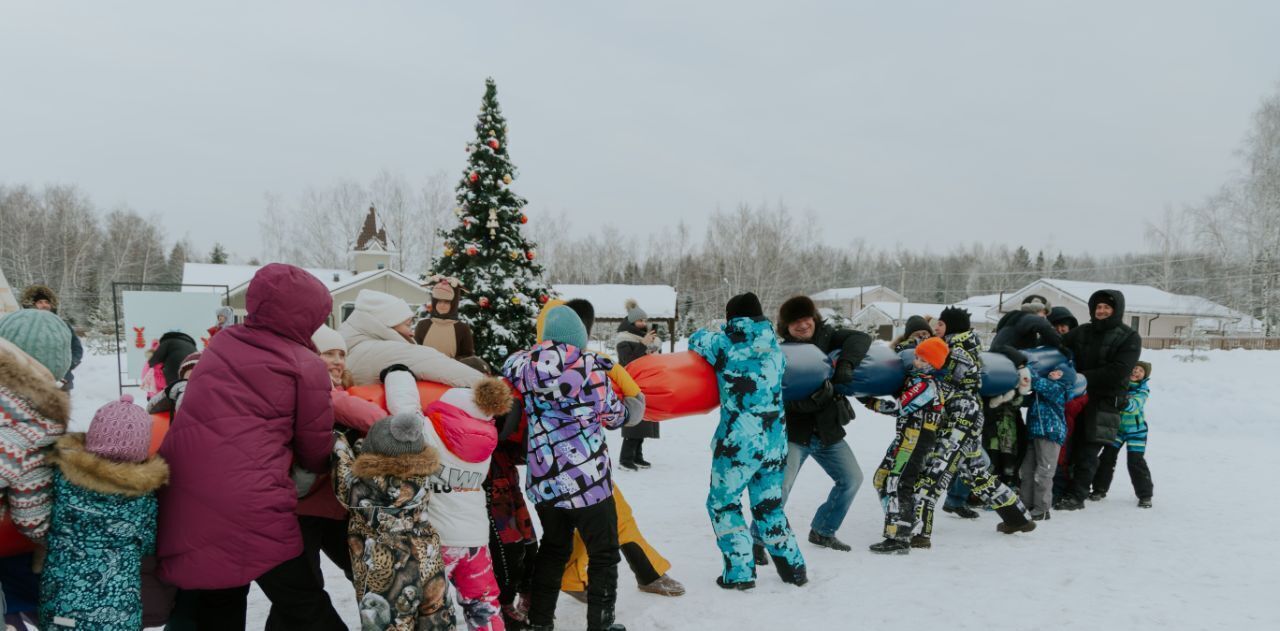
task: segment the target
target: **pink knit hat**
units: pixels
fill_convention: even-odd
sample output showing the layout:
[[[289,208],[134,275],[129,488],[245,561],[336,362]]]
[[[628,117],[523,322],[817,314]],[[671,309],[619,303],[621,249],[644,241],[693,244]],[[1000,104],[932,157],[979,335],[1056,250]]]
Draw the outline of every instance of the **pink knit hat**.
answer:
[[[134,404],[132,395],[124,394],[118,401],[114,401],[99,408],[91,422],[86,437],[86,451],[110,460],[124,462],[142,462],[148,458],[151,438],[151,419],[144,409]]]

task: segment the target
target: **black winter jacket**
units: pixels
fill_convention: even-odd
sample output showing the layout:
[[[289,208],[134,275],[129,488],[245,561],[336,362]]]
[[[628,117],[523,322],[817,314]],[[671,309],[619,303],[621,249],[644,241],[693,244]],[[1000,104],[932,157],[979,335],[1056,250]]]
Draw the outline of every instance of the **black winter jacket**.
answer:
[[[1075,365],[1079,373],[1085,375],[1088,381],[1087,391],[1091,400],[1112,397],[1121,397],[1127,394],[1130,373],[1140,357],[1142,340],[1138,333],[1123,323],[1124,309],[1124,295],[1116,290],[1101,290],[1093,294],[1088,302],[1091,315],[1102,296],[1109,296],[1116,305],[1113,315],[1102,322],[1091,316],[1091,321],[1072,330],[1063,339],[1063,345],[1074,354]]]
[[[176,331],[170,331],[161,336],[158,346],[148,362],[149,367],[163,363],[162,370],[166,384],[178,382],[179,378],[179,371],[182,361],[189,355],[197,351],[197,347],[193,339],[187,334]]]
[[[816,433],[825,446],[841,441],[846,434],[843,426],[856,416],[847,397],[836,393],[828,382],[808,398],[785,403],[786,426],[789,442],[806,445]],[[849,363],[856,368],[866,355],[872,341],[868,335],[859,331],[836,328],[819,320],[814,336],[806,342],[816,345],[825,355],[839,349],[841,353],[840,363]],[[782,340],[789,342],[800,342],[782,330]]]

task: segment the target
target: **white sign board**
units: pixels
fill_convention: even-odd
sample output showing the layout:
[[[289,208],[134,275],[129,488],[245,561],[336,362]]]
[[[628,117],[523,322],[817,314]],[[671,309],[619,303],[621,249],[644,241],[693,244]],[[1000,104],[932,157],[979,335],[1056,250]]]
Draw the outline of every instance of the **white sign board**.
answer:
[[[123,291],[122,296],[124,328],[128,374],[135,379],[139,379],[146,364],[146,354],[160,337],[169,331],[181,331],[196,341],[198,350],[203,350],[207,342],[207,329],[216,324],[216,310],[222,303],[223,294],[143,291]]]

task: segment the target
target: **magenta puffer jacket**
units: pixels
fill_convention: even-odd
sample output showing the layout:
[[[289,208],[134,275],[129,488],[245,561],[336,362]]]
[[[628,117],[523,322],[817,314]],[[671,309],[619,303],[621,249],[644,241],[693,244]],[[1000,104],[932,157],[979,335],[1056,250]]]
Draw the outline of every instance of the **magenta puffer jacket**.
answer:
[[[157,557],[161,579],[183,589],[219,589],[247,585],[272,568],[302,553],[302,542],[295,512],[297,492],[289,473],[294,463],[314,472],[326,471],[332,446],[333,413],[330,378],[310,339],[312,334],[331,312],[331,296],[320,281],[298,267],[273,263],[257,271],[246,293],[248,316],[243,324],[226,328],[212,339],[191,377],[180,414],[164,439],[160,453],[170,465],[170,484],[159,493]]]

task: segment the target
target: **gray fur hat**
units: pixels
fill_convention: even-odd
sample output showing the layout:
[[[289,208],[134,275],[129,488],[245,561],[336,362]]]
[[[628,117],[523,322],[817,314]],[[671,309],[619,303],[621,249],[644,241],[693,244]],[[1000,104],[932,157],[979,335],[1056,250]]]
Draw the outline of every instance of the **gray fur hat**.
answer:
[[[629,299],[623,304],[627,310],[626,321],[630,323],[634,323],[640,320],[647,320],[648,316],[646,312],[638,306],[638,303],[633,299]]]
[[[427,448],[423,431],[423,418],[416,413],[399,414],[381,419],[373,424],[363,442],[362,452],[394,456],[420,453]]]

